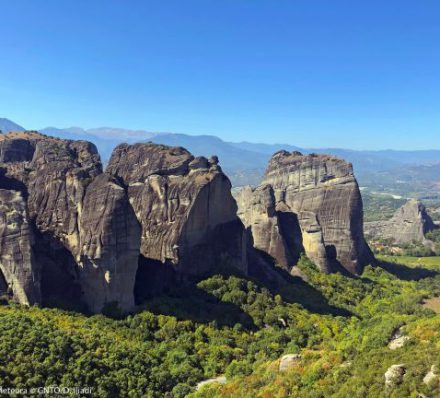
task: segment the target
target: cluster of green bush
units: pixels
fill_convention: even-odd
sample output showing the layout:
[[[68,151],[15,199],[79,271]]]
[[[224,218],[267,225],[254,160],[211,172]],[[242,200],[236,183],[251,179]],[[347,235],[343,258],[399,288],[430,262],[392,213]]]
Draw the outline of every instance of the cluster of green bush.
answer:
[[[435,245],[434,247],[425,246],[422,243],[416,242],[401,244],[394,243],[392,239],[386,238],[377,238],[369,242],[374,254],[379,255],[395,255],[400,256],[423,257],[437,256],[440,255],[440,239],[435,235],[430,232],[425,236],[429,239],[434,241]]]
[[[425,386],[421,380],[432,364],[440,365],[440,317],[419,305],[425,297],[440,294],[440,278],[434,271],[422,280],[412,268],[390,264],[387,269],[368,267],[361,278],[321,274],[307,258],[302,258],[299,266],[309,283],[293,278],[283,285],[269,288],[254,281],[234,276],[217,275],[201,281],[192,288],[184,288],[147,302],[141,312],[117,320],[101,315],[90,316],[53,309],[28,308],[10,304],[0,306],[0,385],[4,387],[27,388],[45,385],[94,387],[93,397],[123,397],[178,398],[187,396],[200,397],[263,397],[267,398],[296,397],[385,397],[383,374],[391,364],[404,362],[408,364],[408,371],[403,383],[389,393],[395,398],[422,393],[429,397],[439,396],[440,391],[433,386]],[[302,358],[299,366],[285,373],[278,372],[277,360],[286,353],[300,353]],[[402,325],[412,339],[402,348],[391,352],[387,345],[395,330]],[[225,374],[228,380],[226,385],[210,384],[195,393],[195,387],[201,380]]]

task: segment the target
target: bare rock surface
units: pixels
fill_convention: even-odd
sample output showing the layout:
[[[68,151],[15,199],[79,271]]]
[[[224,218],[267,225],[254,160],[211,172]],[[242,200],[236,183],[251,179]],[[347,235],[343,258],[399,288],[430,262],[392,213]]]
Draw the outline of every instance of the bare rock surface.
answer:
[[[279,367],[279,371],[282,372],[286,371],[291,368],[299,364],[301,360],[301,355],[299,354],[285,354],[280,360]]]
[[[384,375],[385,381],[385,386],[389,388],[393,387],[401,383],[406,372],[406,365],[404,364],[394,364],[388,368]]]
[[[423,382],[427,385],[431,386],[435,384],[440,386],[440,372],[437,366],[436,365],[432,365],[430,369],[424,377]]]
[[[210,162],[204,157],[194,158],[186,149],[146,143],[131,145],[123,144],[117,147],[113,153],[106,171],[119,180],[126,187],[131,205],[142,228],[141,253],[145,258],[171,264],[180,273],[188,275],[202,275],[225,265],[232,266],[246,273],[247,269],[245,236],[242,224],[236,214],[237,206],[230,192],[231,186],[229,179],[225,176],[216,162]]]
[[[354,176],[351,164],[339,159],[326,155],[303,155],[298,152],[281,151],[274,154],[270,161],[261,185],[257,189],[246,188],[237,193],[237,200],[239,207],[239,213],[245,225],[251,233],[255,247],[273,257],[278,264],[289,269],[297,262],[299,252],[303,251],[324,272],[342,271],[357,274],[361,273],[364,266],[374,260],[363,235],[363,218],[362,201],[357,182]],[[266,236],[271,237],[265,241]]]
[[[200,390],[205,385],[213,383],[226,384],[227,380],[225,376],[219,376],[219,377],[208,379],[202,381],[197,384],[196,389],[196,390]]]
[[[123,311],[130,311],[134,306],[134,288],[139,256],[141,232],[140,227],[125,191],[114,177],[107,174],[101,174],[94,179],[88,187],[84,198],[80,221],[80,243],[78,263],[81,269],[80,278],[86,300],[92,312],[100,312],[107,303],[117,303]]]
[[[373,239],[382,238],[389,239],[396,244],[420,243],[428,247],[433,247],[434,243],[426,238],[426,233],[438,228],[433,221],[427,212],[425,206],[419,200],[411,199],[399,209],[396,212],[390,220],[384,221],[378,221],[365,223],[365,235]]]
[[[105,173],[95,146],[89,142],[64,140],[46,136],[35,132],[19,132],[0,135],[1,242],[0,249],[1,273],[1,291],[11,290],[18,301],[28,304],[35,302],[46,304],[62,301],[85,303],[90,311],[99,313],[110,306],[125,311],[134,310],[136,289],[146,282],[146,289],[168,279],[166,274],[192,277],[220,271],[222,267],[233,267],[247,273],[246,237],[243,225],[236,214],[237,206],[230,192],[231,185],[218,164],[218,158],[195,157],[184,149],[152,144],[121,145],[116,148]],[[153,273],[139,272],[140,265],[154,268]]]
[[[402,348],[405,344],[410,338],[410,337],[404,334],[402,328],[399,328],[392,336],[388,345],[389,349],[394,350],[399,349],[397,348]]]
[[[29,226],[25,202],[20,192],[10,190],[0,189],[0,272],[3,286],[13,297],[17,301],[22,304],[32,304],[40,302],[40,286],[39,279],[40,270],[36,262],[32,248],[33,238],[31,230]]]

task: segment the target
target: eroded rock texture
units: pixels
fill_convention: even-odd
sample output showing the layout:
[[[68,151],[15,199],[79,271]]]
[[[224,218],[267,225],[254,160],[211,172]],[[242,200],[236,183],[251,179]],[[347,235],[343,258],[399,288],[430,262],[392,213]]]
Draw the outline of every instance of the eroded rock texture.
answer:
[[[240,216],[251,234],[255,247],[273,257],[276,263],[290,270],[298,259],[298,255],[302,250],[324,272],[347,271],[353,274],[361,273],[364,265],[374,260],[363,236],[363,224],[362,201],[359,189],[350,163],[327,155],[303,155],[298,152],[279,151],[271,158],[261,185],[255,190],[248,188],[241,190],[237,195]]]
[[[236,204],[230,193],[231,184],[219,167],[217,158],[193,157],[187,150],[151,144],[121,145],[115,149],[107,170],[103,172],[99,156],[94,145],[89,142],[62,140],[32,132],[0,135],[0,187],[1,197],[0,256],[1,266],[0,291],[11,290],[16,298],[23,303],[41,302],[45,305],[58,305],[63,301],[80,306],[83,301],[91,312],[99,312],[110,307],[128,311],[134,308],[134,290],[144,291],[167,282],[168,276],[194,277],[231,267],[247,273],[245,230],[236,213]]]
[[[438,228],[428,214],[424,205],[419,200],[411,199],[399,209],[396,212],[390,220],[384,221],[377,221],[365,223],[365,233],[369,238],[374,239],[382,238],[391,240],[394,244],[420,243],[428,247],[434,248],[434,243],[426,238],[426,233]]]
[[[41,301],[45,304],[59,304],[62,300],[81,302],[84,298],[80,283],[84,278],[80,277],[84,270],[80,261],[81,247],[81,216],[86,189],[92,180],[102,172],[99,156],[94,145],[83,141],[70,141],[57,139],[32,132],[3,134],[0,141],[2,145],[1,186],[13,192],[19,192],[26,200],[27,215],[32,233],[32,248],[27,248],[26,253],[33,253],[38,269],[41,269],[41,278],[34,284],[42,287]],[[91,309],[95,309],[93,301],[86,302]],[[24,286],[25,281],[21,279],[17,283]],[[10,278],[5,274],[6,281],[10,284]],[[94,283],[99,286],[101,282],[96,279]]]
[[[237,209],[236,204],[230,193],[231,184],[218,165],[216,157],[208,161],[204,156],[195,158],[183,148],[173,148],[152,144],[140,144],[130,145],[124,144],[115,148],[106,171],[116,177],[127,189],[130,202],[142,228],[141,253],[144,258],[163,264],[170,264],[179,274],[193,276],[202,275],[229,266],[235,267],[245,273],[247,269],[245,236],[242,224],[236,214]]]
[[[28,220],[25,202],[20,192],[11,190],[0,189],[0,274],[4,292],[12,295],[14,299],[22,304],[32,304],[40,302],[40,270],[35,261],[35,257],[32,248],[33,239]]]
[[[80,279],[86,300],[93,312],[99,312],[108,303],[117,303],[123,311],[132,310],[134,303],[134,294],[135,276],[137,271],[140,246],[140,227],[125,191],[116,179],[107,174],[101,174],[95,178],[88,187],[83,203],[80,222],[81,227],[80,232],[79,264],[81,268]]]

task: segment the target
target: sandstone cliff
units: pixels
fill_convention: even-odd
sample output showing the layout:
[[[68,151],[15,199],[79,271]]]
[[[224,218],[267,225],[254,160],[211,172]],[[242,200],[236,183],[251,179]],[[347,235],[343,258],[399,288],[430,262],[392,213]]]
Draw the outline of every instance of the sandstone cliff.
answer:
[[[23,303],[41,302],[50,305],[58,305],[59,300],[86,304],[91,312],[100,312],[108,305],[115,305],[126,311],[134,308],[134,289],[141,291],[157,288],[156,274],[163,283],[168,272],[173,277],[195,277],[217,271],[224,267],[233,267],[247,273],[246,245],[244,228],[236,214],[237,208],[230,192],[231,184],[218,165],[218,159],[194,158],[187,150],[151,144],[121,145],[115,149],[107,169],[103,172],[99,156],[94,145],[84,141],[62,140],[32,132],[0,135],[0,237],[0,262],[2,289],[9,289],[17,300]]]
[[[438,228],[428,214],[424,205],[419,200],[411,199],[399,209],[396,212],[390,220],[384,221],[377,221],[365,223],[365,235],[373,239],[381,238],[391,240],[394,244],[398,244],[420,243],[427,247],[434,248],[434,243],[426,238],[426,233]]]
[[[246,273],[247,269],[245,237],[242,224],[238,217],[236,204],[230,192],[231,184],[218,165],[218,160],[214,158],[208,161],[204,156],[195,158],[183,148],[175,148],[153,144],[138,144],[132,145],[122,144],[114,150],[106,171],[114,176],[126,187],[131,205],[142,228],[141,253],[145,259],[171,264],[178,273],[185,275],[202,275],[225,266],[232,266]]]
[[[361,273],[364,266],[374,260],[363,236],[363,224],[362,201],[359,189],[350,163],[327,155],[303,155],[298,152],[289,153],[281,150],[272,156],[260,187],[254,190],[247,188],[240,191],[237,195],[237,201],[239,205],[239,214],[250,233],[255,247],[271,256],[276,263],[290,270],[296,263],[299,254],[302,250],[323,272],[346,271],[355,274]]]
[[[36,263],[32,247],[32,236],[28,221],[27,212],[25,202],[20,192],[2,189],[0,189],[0,275],[7,293],[12,295],[19,302],[23,304],[30,304],[39,303],[41,299],[40,292],[40,271],[39,267]]]

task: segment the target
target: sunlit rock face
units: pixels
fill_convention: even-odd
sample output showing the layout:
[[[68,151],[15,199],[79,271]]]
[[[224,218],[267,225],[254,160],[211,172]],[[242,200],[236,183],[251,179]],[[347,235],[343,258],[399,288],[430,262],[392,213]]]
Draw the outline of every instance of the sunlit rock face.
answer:
[[[124,311],[128,311],[134,308],[134,292],[135,278],[137,270],[141,236],[141,229],[124,189],[114,177],[104,173],[96,177],[89,185],[84,198],[80,221],[80,245],[78,257],[78,263],[81,269],[80,280],[86,301],[92,312],[100,312],[107,304],[115,303]]]
[[[203,157],[194,157],[185,149],[153,144],[139,144],[131,145],[123,144],[115,148],[106,171],[120,181],[127,189],[129,200],[142,229],[141,254],[145,259],[171,265],[180,274],[197,276],[212,272],[226,266],[230,266],[247,273],[246,245],[243,225],[237,215],[237,206],[231,194],[231,185],[228,178],[224,175],[215,157],[209,160]]]
[[[19,191],[0,189],[0,276],[3,287],[3,292],[12,296],[17,302],[28,305],[32,304],[39,303],[41,299],[40,284],[40,268],[36,262],[32,248],[33,238],[27,215],[26,204],[22,195]]]
[[[115,149],[105,173],[95,146],[89,142],[64,140],[33,132],[18,132],[0,135],[0,232],[2,239],[0,246],[0,292],[11,292],[17,300],[25,304],[38,303],[57,304],[61,301],[84,303],[90,312],[100,312],[109,307],[127,311],[134,309],[136,289],[144,291],[166,283],[169,276],[173,279],[198,277],[231,268],[247,274],[247,247],[244,227],[237,215],[237,206],[231,194],[231,184],[220,168],[217,158],[194,157],[184,149],[152,144],[120,145]],[[153,263],[154,279],[149,271]]]
[[[245,188],[237,194],[240,216],[251,234],[255,247],[271,256],[276,263],[288,269],[295,265],[299,252],[303,251],[323,272],[333,272],[338,271],[359,274],[365,265],[373,261],[373,257],[363,236],[363,215],[361,194],[350,163],[327,155],[303,155],[298,152],[279,151],[271,158],[261,185],[257,189]]]
[[[402,207],[398,209],[390,220],[382,221],[377,221],[365,223],[365,232],[368,237],[375,238],[381,238],[390,240],[393,244],[404,244],[419,243],[434,250],[435,246],[434,242],[426,238],[427,233],[439,228],[433,221],[427,212],[425,206],[419,200],[411,199],[406,202]]]

